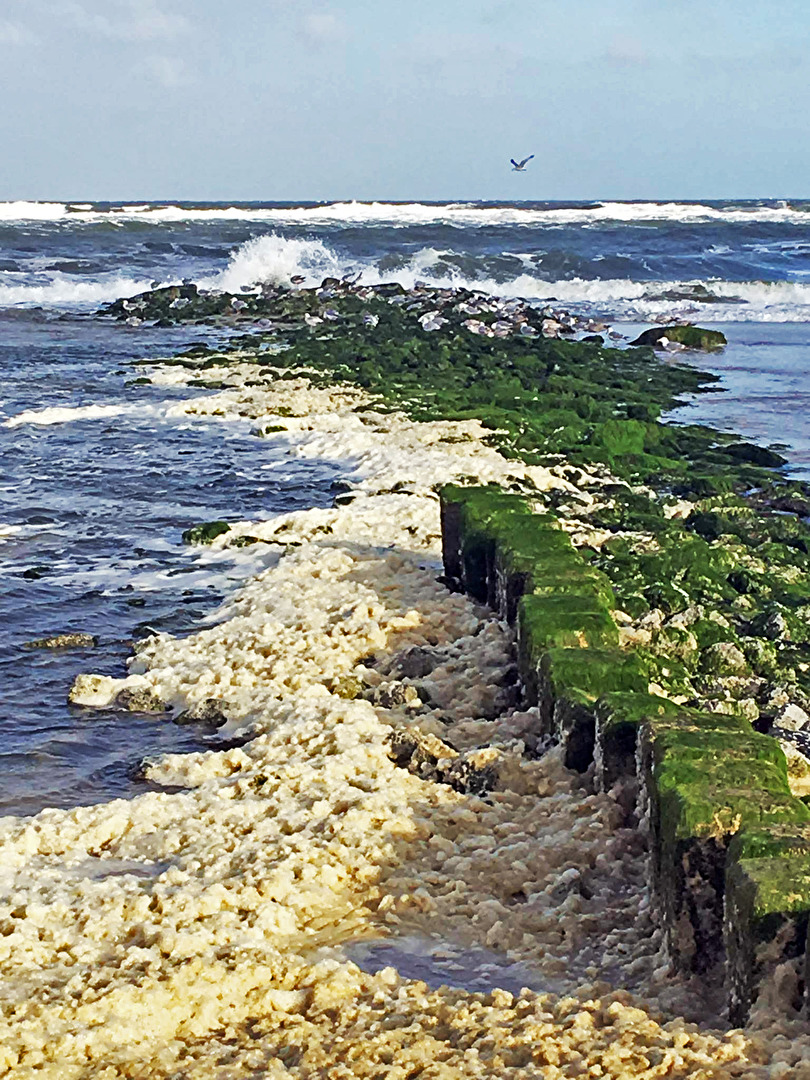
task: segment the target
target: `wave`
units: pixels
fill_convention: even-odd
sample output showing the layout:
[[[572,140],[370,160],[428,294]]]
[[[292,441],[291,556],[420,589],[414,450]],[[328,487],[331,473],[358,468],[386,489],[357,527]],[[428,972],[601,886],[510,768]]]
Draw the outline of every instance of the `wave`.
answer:
[[[805,204],[798,205],[757,203],[745,205],[713,206],[697,202],[603,202],[574,206],[547,204],[535,206],[478,204],[457,202],[444,204],[368,202],[348,201],[305,206],[253,205],[210,206],[166,204],[148,204],[112,207],[87,204],[18,201],[0,203],[0,222],[49,221],[57,222],[148,221],[156,224],[189,221],[239,221],[311,226],[328,225],[377,225],[400,226],[437,224],[464,227],[570,225],[615,222],[628,224],[665,222],[682,223],[720,222],[730,224],[777,223],[810,224],[810,211]]]
[[[615,317],[649,319],[664,315],[699,313],[701,319],[717,321],[810,321],[810,283],[782,281],[729,281],[720,279],[639,281],[628,262],[629,276],[593,277],[593,261],[572,259],[561,253],[511,254],[480,257],[428,246],[410,254],[395,253],[362,258],[344,255],[321,239],[286,238],[272,233],[249,240],[233,251],[225,269],[196,279],[200,287],[231,292],[248,291],[264,282],[289,285],[301,278],[306,287],[316,286],[326,277],[353,277],[362,284],[375,285],[394,280],[410,289],[423,280],[437,287],[466,288],[500,296],[517,297],[531,301],[557,301]],[[46,281],[35,284],[0,284],[0,307],[39,305],[57,308],[89,307],[149,290],[152,281],[118,274],[82,280],[56,272]],[[617,256],[602,265],[607,273],[626,273]],[[706,290],[699,303],[693,289],[698,283]]]
[[[526,271],[497,278],[485,273],[479,275],[452,265],[457,253],[426,247],[406,258],[364,262],[342,257],[321,240],[286,239],[272,234],[250,240],[235,251],[226,270],[200,283],[205,286],[233,291],[246,290],[262,282],[289,284],[294,276],[301,276],[307,288],[319,284],[325,276],[355,276],[360,284],[374,285],[393,280],[410,289],[421,280],[438,287],[466,288],[500,296],[517,297],[532,301],[556,301],[593,308],[616,317],[649,319],[662,315],[700,313],[701,319],[715,321],[810,321],[810,283],[706,280],[699,282],[569,278],[549,281],[533,272],[525,257],[514,260],[526,266]],[[704,298],[699,302],[691,295],[699,283],[716,302]]]
[[[24,304],[32,304],[56,307],[102,303],[120,298],[133,296],[150,288],[151,279],[139,280],[119,275],[102,279],[78,280],[58,273],[49,281],[36,284],[18,284],[0,285],[0,307]]]
[[[233,253],[226,269],[221,273],[207,280],[211,286],[230,292],[258,283],[290,284],[292,277],[302,275],[309,284],[318,284],[327,276],[343,276],[347,271],[347,264],[321,240],[286,239],[274,234],[249,240]]]

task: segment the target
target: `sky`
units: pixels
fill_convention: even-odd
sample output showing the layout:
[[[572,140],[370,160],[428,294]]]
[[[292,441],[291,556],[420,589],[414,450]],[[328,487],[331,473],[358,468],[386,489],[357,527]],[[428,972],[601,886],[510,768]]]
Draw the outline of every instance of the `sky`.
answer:
[[[439,0],[121,0],[0,0],[0,199],[144,200],[491,199],[688,199],[810,196],[810,4],[805,0]],[[508,159],[536,154],[525,173],[513,173]]]

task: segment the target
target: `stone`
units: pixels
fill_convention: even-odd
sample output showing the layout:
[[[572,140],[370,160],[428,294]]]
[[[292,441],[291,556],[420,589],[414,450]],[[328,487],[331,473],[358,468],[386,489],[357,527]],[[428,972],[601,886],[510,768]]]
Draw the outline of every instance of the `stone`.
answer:
[[[102,708],[110,705],[116,694],[122,688],[124,680],[117,680],[107,676],[85,673],[81,673],[76,677],[68,695],[68,703],[84,706]]]
[[[810,725],[810,716],[801,708],[797,704],[790,703],[779,710],[774,718],[774,725],[786,730],[796,732],[807,729]]]
[[[404,706],[413,708],[421,705],[421,699],[416,688],[401,682],[390,682],[369,691],[367,696],[371,702],[384,708],[394,708]]]
[[[225,724],[229,718],[227,704],[218,698],[206,698],[174,717],[174,723],[183,726],[198,723],[213,728],[218,728]]]
[[[702,650],[700,657],[700,668],[705,674],[726,675],[740,675],[747,671],[747,662],[744,654],[738,647],[729,642],[718,642]]]
[[[153,691],[146,688],[125,688],[118,693],[114,700],[114,706],[119,709],[133,712],[146,713],[163,713],[169,710],[170,706],[156,695]]]
[[[460,754],[453,748],[436,737],[413,728],[403,731],[394,731],[389,738],[389,756],[398,766],[425,780],[445,784],[462,793],[482,795],[494,789],[498,781],[497,752],[489,749],[471,751]]]
[[[52,649],[79,648],[92,648],[98,644],[98,638],[88,633],[80,632],[68,632],[47,637],[36,639],[26,643],[25,647],[31,649],[41,648]]]
[[[407,678],[418,679],[429,675],[445,659],[433,649],[415,646],[395,655],[389,669],[390,674],[399,679]]]
[[[780,611],[762,612],[751,622],[751,632],[757,636],[765,638],[770,641],[790,640],[790,631],[784,615]]]
[[[676,324],[646,330],[630,343],[631,346],[651,346],[659,348],[665,347],[665,342],[673,342],[690,349],[704,351],[715,351],[728,343],[722,332],[704,329],[687,324]]]

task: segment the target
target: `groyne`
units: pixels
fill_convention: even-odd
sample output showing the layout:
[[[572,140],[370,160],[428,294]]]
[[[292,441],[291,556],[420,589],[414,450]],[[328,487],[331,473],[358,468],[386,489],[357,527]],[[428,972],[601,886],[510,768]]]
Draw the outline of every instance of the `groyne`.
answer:
[[[807,490],[783,476],[779,454],[725,433],[661,423],[661,411],[712,380],[689,366],[660,362],[651,349],[606,349],[602,332],[566,316],[457,290],[362,288],[334,279],[311,291],[270,286],[239,297],[176,287],[117,304],[106,315],[131,324],[202,321],[229,331],[231,338],[138,366],[139,380],[201,392],[173,400],[173,416],[242,422],[289,454],[342,464],[333,506],[250,521],[190,522],[184,541],[221,560],[257,553],[258,574],[235,591],[211,620],[184,639],[159,632],[139,642],[125,676],[82,675],[72,690],[76,708],[153,709],[154,722],[217,726],[216,747],[142,763],[154,790],[130,800],[0,821],[0,961],[5,993],[0,1024],[0,1065],[15,1079],[275,1077],[616,1077],[770,1080],[806,1077],[810,1039],[803,1003],[804,911],[796,875],[804,857],[802,718],[810,719]]]
[[[667,657],[618,647],[619,629],[610,612],[617,604],[609,579],[583,559],[551,513],[533,513],[527,499],[490,488],[445,487],[441,493],[444,564],[448,580],[490,607],[517,629],[519,671],[526,705],[537,707],[539,731],[561,746],[566,766],[582,772],[592,768],[597,789],[605,791],[617,784],[631,784],[641,825],[649,830],[651,875],[656,907],[675,969],[702,974],[724,964],[729,1016],[734,1024],[744,1024],[760,984],[785,960],[806,956],[810,890],[810,810],[790,792],[785,756],[776,740],[755,731],[748,720],[733,713],[708,712],[677,702],[679,686],[672,687]],[[662,692],[649,693],[650,682]]]

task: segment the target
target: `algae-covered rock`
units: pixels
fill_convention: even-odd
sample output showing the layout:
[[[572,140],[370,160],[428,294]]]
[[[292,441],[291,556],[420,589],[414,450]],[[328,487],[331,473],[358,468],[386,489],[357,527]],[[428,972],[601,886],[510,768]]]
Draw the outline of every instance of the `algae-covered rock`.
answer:
[[[26,643],[25,647],[31,649],[42,649],[92,648],[98,644],[98,637],[85,632],[68,632],[33,640]]]
[[[366,689],[366,685],[358,678],[350,674],[345,674],[332,680],[328,685],[328,689],[337,696],[346,700],[353,700],[361,696]]]
[[[706,351],[714,351],[726,345],[728,341],[722,332],[700,328],[689,324],[679,324],[652,328],[643,332],[630,345],[635,346],[650,346],[664,348],[663,342],[674,342],[682,345],[688,349]]]
[[[218,520],[197,525],[190,528],[182,533],[182,538],[185,543],[201,545],[209,544],[217,537],[230,531],[230,525],[224,521]]]
[[[744,674],[748,669],[746,658],[740,648],[730,642],[722,641],[705,648],[701,653],[699,664],[701,671],[707,674],[711,674],[720,676]]]
[[[605,694],[597,700],[594,710],[596,724],[594,757],[596,768],[596,780],[600,790],[607,791],[620,779],[634,777],[636,772],[637,737],[642,725],[655,718],[676,714],[681,711],[675,703],[665,698],[643,692],[631,691],[619,691]]]
[[[563,746],[565,766],[581,772],[587,769],[593,759],[596,727],[595,706],[597,699],[608,693],[623,691],[647,693],[649,680],[643,664],[636,655],[609,648],[552,648],[543,655],[537,670],[537,703],[544,728]]]

